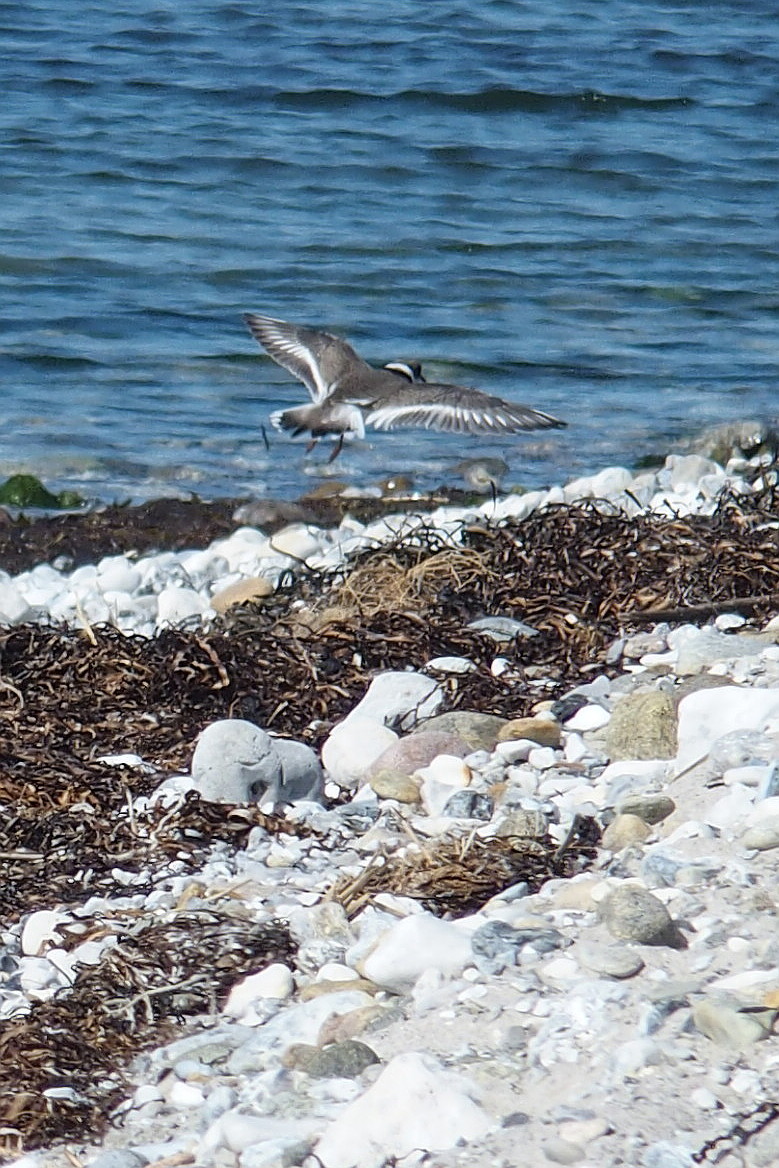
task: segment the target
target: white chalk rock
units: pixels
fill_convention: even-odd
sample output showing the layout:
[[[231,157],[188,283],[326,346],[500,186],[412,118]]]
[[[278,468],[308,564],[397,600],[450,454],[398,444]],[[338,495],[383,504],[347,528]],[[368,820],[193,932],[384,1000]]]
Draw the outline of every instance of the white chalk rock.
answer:
[[[316,1155],[325,1168],[379,1168],[390,1160],[399,1161],[415,1150],[442,1151],[462,1143],[482,1138],[494,1125],[489,1115],[475,1100],[467,1080],[446,1070],[434,1059],[422,1053],[408,1052],[393,1058],[373,1085],[361,1096],[348,1106],[325,1131],[315,1148]]]
[[[194,617],[201,617],[207,612],[212,612],[208,603],[201,595],[192,589],[184,587],[169,586],[162,589],[158,597],[157,623],[160,628],[166,625],[178,625]]]
[[[722,686],[691,693],[679,703],[678,749],[673,772],[678,774],[698,761],[705,759],[711,746],[721,737],[734,731],[758,730],[763,731],[779,727],[779,689]]]
[[[223,1010],[231,1018],[242,1019],[245,1015],[250,1014],[255,1003],[270,1000],[287,1000],[291,995],[294,988],[293,976],[287,966],[280,963],[274,963],[258,973],[248,975],[232,986]]]
[[[104,593],[110,591],[132,593],[139,587],[141,580],[141,572],[123,555],[105,557],[97,564],[97,587]]]
[[[571,717],[565,721],[565,729],[581,733],[600,729],[609,722],[611,715],[604,707],[598,704],[589,704],[582,707]]]
[[[321,753],[322,763],[329,777],[338,785],[349,790],[356,788],[366,776],[373,762],[390,746],[398,740],[398,735],[379,719],[368,717],[354,711],[334,727],[324,744]]]
[[[305,524],[296,523],[288,526],[275,533],[270,539],[270,546],[274,552],[292,557],[303,562],[320,551],[320,541]]]
[[[21,623],[31,618],[32,611],[27,601],[17,586],[6,575],[5,579],[0,579],[0,623],[14,624]]]
[[[470,768],[461,758],[452,755],[442,754],[433,759],[429,766],[423,768],[416,772],[423,779],[420,791],[423,805],[428,814],[434,816],[441,815],[448,800],[456,792],[469,786],[472,776]]]
[[[56,910],[39,910],[31,913],[26,919],[21,932],[20,945],[22,954],[26,956],[38,957],[53,945],[59,945],[63,939],[58,927],[61,923],[71,919],[68,915]]]
[[[266,732],[252,723],[239,719],[224,719],[210,724],[200,733],[192,760],[192,778],[194,787],[204,799],[219,803],[263,802],[271,799],[276,800],[282,777],[282,765],[273,740]]]
[[[444,697],[442,689],[435,680],[423,674],[409,671],[389,671],[378,675],[373,679],[366,694],[351,713],[371,718],[386,725],[399,725],[403,729],[411,729],[419,722],[434,715],[442,703]]]
[[[408,991],[426,970],[434,969],[445,975],[458,976],[472,959],[472,949],[469,935],[452,922],[444,921],[426,912],[404,918],[391,925],[380,937],[368,956],[357,966],[368,979],[385,988],[399,993]]]

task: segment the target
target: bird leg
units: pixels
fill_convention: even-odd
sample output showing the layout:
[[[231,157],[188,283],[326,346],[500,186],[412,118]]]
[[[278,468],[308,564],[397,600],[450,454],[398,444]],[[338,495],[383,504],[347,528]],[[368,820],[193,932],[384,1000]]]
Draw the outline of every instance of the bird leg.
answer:
[[[344,435],[341,434],[328,459],[328,463],[332,463],[341,452],[344,444]]]

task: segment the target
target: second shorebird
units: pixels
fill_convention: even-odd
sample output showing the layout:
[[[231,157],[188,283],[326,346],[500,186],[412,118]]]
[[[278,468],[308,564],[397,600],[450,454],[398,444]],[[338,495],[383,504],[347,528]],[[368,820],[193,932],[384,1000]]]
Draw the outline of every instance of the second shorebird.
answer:
[[[303,382],[311,395],[312,403],[272,413],[272,424],[295,435],[307,432],[315,439],[330,433],[339,437],[332,458],[339,452],[345,437],[363,437],[366,425],[381,431],[406,426],[462,433],[499,435],[534,430],[565,427],[566,423],[547,413],[473,389],[450,384],[426,383],[417,363],[392,362],[379,369],[367,364],[347,342],[329,333],[306,326],[299,326],[261,314],[246,314],[245,320],[253,335],[273,359]]]

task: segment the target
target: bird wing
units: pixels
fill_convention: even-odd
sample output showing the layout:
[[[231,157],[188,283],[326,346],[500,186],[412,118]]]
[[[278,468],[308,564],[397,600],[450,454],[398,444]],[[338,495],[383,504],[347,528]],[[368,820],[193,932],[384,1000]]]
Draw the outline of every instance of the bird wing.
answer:
[[[334,390],[342,373],[355,364],[363,366],[362,360],[348,343],[328,333],[306,326],[299,326],[261,314],[246,314],[244,318],[252,334],[274,360],[304,383],[315,403],[323,402]]]
[[[461,433],[502,434],[530,430],[565,427],[566,423],[549,414],[472,389],[453,385],[435,384],[405,384],[399,380],[398,389],[384,400],[375,401],[366,416],[366,424],[385,431],[399,427],[416,427]]]

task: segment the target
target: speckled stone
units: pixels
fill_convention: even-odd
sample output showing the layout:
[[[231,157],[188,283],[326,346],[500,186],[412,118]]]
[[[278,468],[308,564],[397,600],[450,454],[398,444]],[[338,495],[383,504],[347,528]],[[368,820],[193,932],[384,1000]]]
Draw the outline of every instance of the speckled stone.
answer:
[[[679,947],[680,939],[673,921],[667,909],[660,899],[643,888],[627,884],[616,888],[598,904],[598,914],[614,937],[621,940],[633,941],[645,944]]]
[[[457,710],[442,714],[430,719],[420,727],[420,732],[440,731],[457,736],[465,743],[469,751],[486,750],[491,752],[497,743],[499,735],[507,720],[493,715],[466,710]]]
[[[609,724],[605,731],[606,749],[612,761],[628,759],[666,759],[675,757],[677,746],[677,715],[675,701],[661,690],[628,694],[615,704]]]
[[[353,1039],[348,1039],[323,1047],[306,1044],[296,1044],[288,1048],[281,1061],[287,1068],[300,1070],[315,1078],[357,1078],[368,1066],[377,1064],[380,1060],[374,1051],[364,1043]]]
[[[498,735],[498,741],[502,742],[523,739],[527,739],[541,746],[556,748],[560,745],[561,737],[561,728],[558,721],[547,718],[528,718],[513,719],[504,725]]]
[[[605,830],[602,837],[602,846],[612,851],[619,851],[632,844],[644,842],[651,833],[651,828],[643,819],[633,814],[618,814]]]
[[[395,800],[400,803],[411,805],[417,804],[420,800],[421,779],[406,775],[390,770],[374,773],[369,780],[370,787],[379,798]]]
[[[669,796],[659,793],[632,794],[620,802],[617,810],[621,814],[635,816],[640,818],[647,824],[653,825],[663,821],[675,811],[677,805]]]

